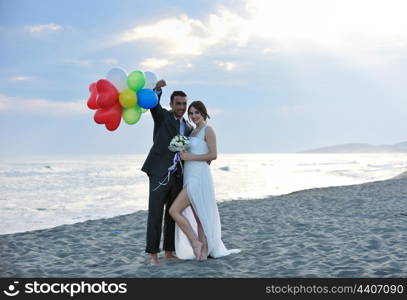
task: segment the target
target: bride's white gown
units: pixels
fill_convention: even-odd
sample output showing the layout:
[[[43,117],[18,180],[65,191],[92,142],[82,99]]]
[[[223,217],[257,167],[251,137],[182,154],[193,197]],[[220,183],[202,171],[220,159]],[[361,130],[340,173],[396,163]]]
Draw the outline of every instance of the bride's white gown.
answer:
[[[220,218],[216,201],[212,177],[209,166],[206,161],[185,161],[184,166],[184,185],[187,189],[189,199],[202,225],[208,244],[208,255],[214,258],[225,256],[234,253],[240,252],[240,249],[226,249],[221,239],[221,227]],[[181,259],[195,259],[194,253],[188,239],[176,223],[175,228],[175,248],[176,256]],[[189,137],[190,141],[189,153],[199,155],[205,154],[209,151],[208,146],[204,139],[205,135],[206,126],[204,126],[195,137]],[[189,221],[197,236],[197,224],[192,210],[189,205],[182,213]]]

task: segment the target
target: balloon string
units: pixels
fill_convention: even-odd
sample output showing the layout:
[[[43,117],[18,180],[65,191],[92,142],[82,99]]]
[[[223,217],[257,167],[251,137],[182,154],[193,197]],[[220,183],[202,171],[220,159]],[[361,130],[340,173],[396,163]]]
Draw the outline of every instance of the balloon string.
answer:
[[[181,171],[183,175],[184,170],[183,172],[183,167],[182,162],[180,159],[179,162],[181,166]]]
[[[177,152],[174,156],[173,160],[173,164],[168,168],[168,172],[166,177],[161,181],[160,180],[159,184],[153,191],[157,190],[160,186],[164,186],[168,184],[170,179],[171,174],[175,173],[177,169],[177,163],[180,162],[182,171],[183,173],[183,169],[182,164],[180,158],[179,152]]]

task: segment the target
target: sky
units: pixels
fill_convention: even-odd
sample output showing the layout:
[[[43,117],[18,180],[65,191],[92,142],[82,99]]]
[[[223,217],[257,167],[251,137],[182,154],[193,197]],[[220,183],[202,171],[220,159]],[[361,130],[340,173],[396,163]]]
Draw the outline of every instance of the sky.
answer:
[[[148,1],[130,0],[112,1],[46,0],[40,1],[0,0],[0,155],[100,154],[142,154],[148,152],[152,144],[153,121],[148,111],[137,124],[129,125],[122,121],[118,129],[111,132],[93,121],[94,112],[86,107],[89,84],[105,77],[110,68],[120,67],[129,72],[136,70],[151,71],[167,81],[161,102],[164,107],[169,107],[169,96],[173,90],[185,90],[189,101],[200,100],[206,104],[210,117],[209,123],[216,132],[219,153],[234,153],[297,152],[319,147],[345,143],[391,144],[406,141],[407,99],[407,2],[400,0],[250,0]]]

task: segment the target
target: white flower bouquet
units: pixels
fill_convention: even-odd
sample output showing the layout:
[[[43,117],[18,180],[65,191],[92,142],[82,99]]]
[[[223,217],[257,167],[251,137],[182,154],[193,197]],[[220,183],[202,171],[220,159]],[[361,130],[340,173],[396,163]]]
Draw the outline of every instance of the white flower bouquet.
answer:
[[[189,147],[189,143],[190,143],[189,139],[185,136],[180,135],[176,135],[171,141],[168,147],[169,150],[173,152],[179,152],[185,150]]]
[[[160,186],[164,186],[167,185],[170,179],[171,174],[174,174],[177,170],[177,164],[179,163],[182,169],[182,164],[180,154],[179,152],[183,151],[188,149],[190,141],[189,140],[186,136],[178,135],[171,140],[171,141],[168,147],[169,151],[176,152],[173,159],[173,164],[168,168],[168,172],[166,177],[161,181],[160,180],[159,184],[153,191],[157,190]]]

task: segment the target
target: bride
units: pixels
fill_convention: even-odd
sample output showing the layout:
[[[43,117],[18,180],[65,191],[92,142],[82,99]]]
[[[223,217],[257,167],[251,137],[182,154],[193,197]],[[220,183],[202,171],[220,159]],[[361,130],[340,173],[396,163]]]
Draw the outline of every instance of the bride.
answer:
[[[201,101],[193,101],[188,108],[188,117],[195,123],[196,127],[189,137],[190,141],[190,146],[188,152],[184,151],[180,153],[182,161],[184,159],[184,187],[171,206],[169,213],[176,223],[175,234],[175,248],[176,256],[181,259],[191,259],[195,258],[200,261],[205,260],[209,255],[214,258],[240,252],[240,250],[236,249],[227,250],[221,239],[221,226],[218,208],[216,203],[213,182],[209,166],[207,162],[217,158],[216,139],[214,131],[211,127],[207,125],[206,120],[209,116],[205,106]]]

